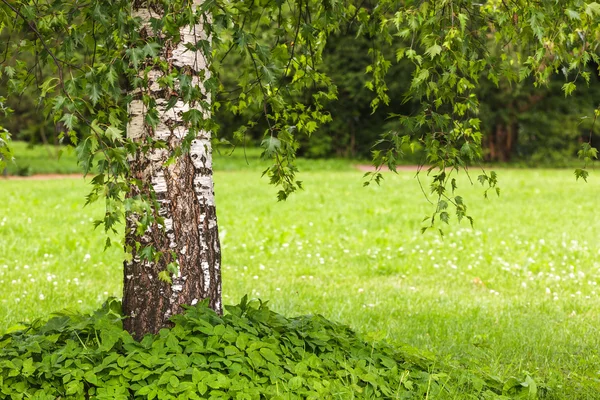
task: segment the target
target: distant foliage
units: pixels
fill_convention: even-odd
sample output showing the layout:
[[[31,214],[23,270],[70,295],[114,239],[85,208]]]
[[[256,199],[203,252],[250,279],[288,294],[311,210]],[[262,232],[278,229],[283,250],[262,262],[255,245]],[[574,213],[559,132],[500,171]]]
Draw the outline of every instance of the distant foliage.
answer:
[[[173,329],[164,329],[156,336],[148,335],[139,343],[121,328],[120,304],[112,299],[90,316],[64,313],[44,322],[39,321],[22,331],[7,334],[0,338],[0,399],[85,399],[263,399],[406,399],[441,398],[463,392],[463,398],[500,399],[520,393],[533,399],[540,390],[529,376],[523,383],[514,378],[504,383],[466,371],[450,374],[433,369],[433,361],[409,352],[401,352],[383,343],[367,343],[345,326],[334,323],[320,316],[305,316],[288,319],[269,310],[264,303],[257,301],[248,302],[245,296],[239,305],[227,307],[228,313],[221,318],[204,303],[188,308],[184,314],[173,317]]]

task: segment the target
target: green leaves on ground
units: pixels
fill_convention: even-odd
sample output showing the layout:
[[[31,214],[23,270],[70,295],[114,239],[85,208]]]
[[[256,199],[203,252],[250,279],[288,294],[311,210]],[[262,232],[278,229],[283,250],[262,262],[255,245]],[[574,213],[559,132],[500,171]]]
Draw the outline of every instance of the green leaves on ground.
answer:
[[[37,321],[24,330],[0,336],[0,398],[71,399],[262,399],[393,399],[444,398],[462,393],[472,398],[500,399],[521,393],[535,397],[541,388],[528,376],[524,382],[514,378],[504,382],[463,371],[435,371],[432,360],[408,350],[401,351],[383,343],[367,343],[345,326],[334,323],[320,316],[306,316],[287,318],[270,310],[261,301],[248,301],[245,296],[239,305],[226,307],[228,314],[220,317],[203,302],[172,318],[173,329],[163,329],[157,336],[147,335],[139,343],[121,328],[120,303],[114,299],[108,300],[101,309],[89,316],[65,313],[56,315],[47,322]]]

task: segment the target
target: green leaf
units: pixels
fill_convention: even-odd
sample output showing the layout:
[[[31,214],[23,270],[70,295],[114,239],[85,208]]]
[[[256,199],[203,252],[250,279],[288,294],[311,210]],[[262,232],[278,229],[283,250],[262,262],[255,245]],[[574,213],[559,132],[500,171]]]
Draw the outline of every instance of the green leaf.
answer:
[[[281,362],[275,352],[269,348],[265,347],[263,347],[259,349],[260,354],[268,361],[275,364],[279,364]]]
[[[436,43],[434,44],[425,50],[425,54],[429,55],[431,59],[432,59],[436,58],[434,57],[440,54],[443,48]]]
[[[162,282],[165,282],[171,284],[172,282],[171,276],[168,271],[164,270],[163,270],[159,272],[158,277]]]
[[[70,130],[74,130],[78,122],[78,118],[73,114],[71,113],[67,113],[63,115],[63,117],[59,121],[64,122],[65,126]]]
[[[581,18],[579,12],[576,11],[571,9],[566,9],[565,12],[570,19],[580,20]]]
[[[586,5],[585,13],[591,17],[593,18],[595,14],[596,15],[600,15],[600,4],[596,2],[592,2]]]
[[[105,131],[104,133],[106,137],[113,141],[118,142],[122,140],[123,136],[123,131],[113,126],[109,126]]]
[[[444,211],[440,213],[440,220],[446,223],[447,225],[449,222],[449,216],[448,212]]]
[[[266,158],[271,158],[280,150],[281,146],[281,142],[278,138],[271,136],[266,137],[261,143],[261,147],[264,148],[263,157]]]
[[[575,169],[574,173],[577,181],[580,177],[581,178],[586,182],[589,175],[589,173],[587,170],[583,169]]]
[[[41,93],[40,96],[42,98],[46,97],[48,93],[53,91],[60,83],[60,80],[57,78],[50,78],[46,80],[40,86]],[[15,70],[11,68],[13,72]],[[7,74],[8,76],[8,72],[7,70]]]
[[[118,341],[119,337],[117,333],[113,331],[106,331],[104,330],[100,332],[100,343],[99,350],[104,351],[110,351]]]
[[[474,154],[470,144],[468,143],[470,142],[465,142],[461,148],[460,151],[462,156],[469,158],[470,160],[474,160],[473,159]]]
[[[248,337],[244,332],[240,333],[236,340],[236,347],[241,350],[242,350],[246,349],[248,341]]]
[[[569,83],[565,83],[562,87],[562,91],[565,93],[565,97],[569,96],[576,88],[576,86],[574,82],[567,82]]]
[[[84,375],[84,379],[88,382],[95,385],[98,385],[98,380],[96,375],[94,372],[94,371],[89,370],[91,371],[87,371]]]
[[[288,387],[292,390],[298,390],[303,384],[303,378],[299,376],[295,376],[288,380]]]
[[[197,389],[199,394],[203,395],[207,392],[208,388],[207,384],[203,382],[199,382],[198,384],[197,382]]]
[[[101,97],[101,89],[99,85],[95,83],[88,85],[87,90],[93,105],[97,104]]]

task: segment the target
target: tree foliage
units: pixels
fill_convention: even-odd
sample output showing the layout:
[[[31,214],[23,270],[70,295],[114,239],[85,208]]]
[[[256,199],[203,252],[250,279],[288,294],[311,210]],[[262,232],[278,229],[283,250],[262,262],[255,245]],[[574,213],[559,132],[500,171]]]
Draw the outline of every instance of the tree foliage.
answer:
[[[376,165],[394,170],[408,143],[421,144],[431,177],[430,190],[434,207],[427,226],[449,221],[452,212],[458,219],[469,218],[464,200],[456,192],[456,173],[482,160],[482,129],[478,89],[485,80],[497,86],[530,83],[539,88],[549,84],[554,74],[562,74],[566,81],[561,87],[566,96],[591,79],[590,65],[598,66],[600,3],[581,0],[528,2],[493,0],[478,2],[467,0],[419,1],[383,0],[379,1],[305,0],[248,0],[242,1],[208,0],[194,13],[188,1],[147,1],[150,8],[158,11],[151,21],[151,33],[140,28],[140,20],[131,13],[132,2],[123,0],[56,0],[44,2],[0,1],[0,28],[9,38],[2,50],[4,61],[0,73],[8,80],[9,96],[21,93],[33,84],[32,73],[36,65],[43,65],[48,74],[37,86],[47,115],[66,126],[66,133],[76,141],[78,159],[85,172],[95,174],[89,200],[106,199],[105,229],[113,229],[126,211],[140,213],[140,233],[155,217],[151,210],[156,206],[151,198],[125,196],[138,183],[128,177],[128,155],[166,146],[160,140],[136,143],[126,137],[127,107],[136,92],[147,108],[146,124],[156,127],[158,116],[153,98],[145,95],[150,71],[163,71],[158,83],[172,104],[180,100],[193,106],[184,117],[189,133],[184,144],[172,157],[184,152],[199,130],[219,130],[214,118],[206,118],[201,109],[225,109],[237,115],[252,115],[234,134],[239,139],[258,124],[264,128],[262,144],[264,157],[274,160],[265,173],[280,190],[278,196],[282,200],[301,186],[294,161],[302,136],[315,134],[321,125],[332,120],[326,105],[337,97],[337,89],[322,63],[328,39],[345,32],[355,32],[356,37],[368,44],[367,88],[373,93],[370,105],[373,111],[391,102],[388,75],[395,64],[403,62],[412,73],[403,98],[419,106],[407,115],[405,109],[391,110],[395,126],[374,143],[373,158]],[[205,25],[207,39],[195,44],[209,59],[213,74],[205,77],[202,88],[193,86],[186,71],[174,68],[159,57],[159,49],[179,41],[179,29],[201,19],[212,23]],[[495,173],[481,172],[476,179],[489,189],[497,190]],[[580,150],[580,157],[588,162],[597,155],[589,137]],[[222,79],[225,68],[235,68],[236,86],[223,86]],[[0,148],[5,159],[10,158],[7,132],[2,130]],[[577,177],[587,178],[585,167],[576,171]],[[382,174],[374,172],[369,178],[379,182]],[[219,101],[207,102],[207,93]]]

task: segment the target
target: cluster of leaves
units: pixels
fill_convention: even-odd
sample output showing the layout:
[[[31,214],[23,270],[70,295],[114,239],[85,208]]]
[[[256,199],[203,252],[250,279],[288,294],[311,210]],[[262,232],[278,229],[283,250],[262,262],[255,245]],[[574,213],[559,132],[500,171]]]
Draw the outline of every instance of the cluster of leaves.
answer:
[[[69,0],[48,2],[1,2],[0,7],[0,30],[6,39],[2,49],[4,61],[0,69],[0,76],[6,80],[8,95],[14,97],[19,96],[33,86],[38,88],[38,102],[45,116],[61,127],[61,136],[67,137],[75,145],[79,163],[85,173],[94,173],[93,189],[88,202],[104,196],[107,202],[105,223],[107,230],[112,229],[122,213],[119,204],[127,190],[125,178],[128,168],[124,134],[127,117],[126,109],[127,101],[123,78],[130,68],[130,57],[124,57],[123,53],[129,38],[136,30],[136,23],[130,12],[130,2],[122,0],[74,2]],[[43,69],[44,73],[41,82],[35,71]]]
[[[598,150],[591,145],[592,135],[594,131],[594,126],[597,120],[600,115],[600,107],[594,111],[594,117],[592,125],[588,142],[582,144],[581,149],[578,153],[579,158],[584,161],[584,168],[579,168],[574,171],[577,180],[578,179],[581,178],[586,181],[589,173],[586,168],[593,160],[598,159]]]
[[[398,350],[386,344],[365,342],[347,327],[331,322],[320,316],[285,317],[271,311],[260,301],[247,301],[245,296],[239,305],[227,307],[228,313],[220,317],[204,303],[188,308],[185,313],[173,317],[174,326],[170,329],[163,329],[157,336],[147,335],[139,343],[121,328],[120,302],[112,299],[92,315],[58,314],[46,322],[37,321],[24,330],[6,334],[0,338],[0,398],[21,399],[81,399],[86,398],[109,399],[153,398],[168,399],[341,399],[422,398],[427,395],[434,399],[462,392],[468,398],[508,398],[518,394],[535,396],[539,388],[529,376],[524,382],[514,379],[504,382],[467,372],[449,374],[433,370],[432,361],[413,352]]]
[[[589,83],[591,75],[588,66],[593,63],[598,66],[597,41],[599,30],[600,3],[576,0],[557,3],[488,1],[480,4],[469,1],[425,1],[398,7],[396,0],[381,1],[373,12],[362,12],[359,19],[369,34],[383,43],[392,44],[396,47],[396,62],[408,60],[414,68],[410,86],[405,96],[410,99],[418,99],[422,104],[421,110],[410,115],[397,115],[403,128],[386,134],[377,144],[374,155],[375,164],[393,169],[402,153],[403,145],[416,140],[423,144],[426,164],[433,166],[428,172],[432,177],[431,193],[437,199],[432,202],[436,209],[430,220],[432,226],[437,217],[446,223],[445,204],[454,204],[458,220],[464,217],[464,203],[454,195],[453,175],[446,170],[461,171],[482,159],[482,134],[480,126],[477,90],[481,79],[486,79],[497,85],[501,82],[516,83],[528,80],[536,86],[546,85],[553,74],[562,73],[568,81],[562,88],[566,95],[572,94],[578,77]],[[370,85],[377,98],[373,106],[389,102],[385,77],[392,62],[381,52],[376,52],[372,66],[366,70],[373,76]],[[495,180],[484,180],[488,185],[495,186]],[[382,177],[376,171],[374,179],[379,181]]]
[[[12,160],[12,152],[8,144],[11,136],[9,131],[0,125],[0,171],[3,171],[6,166],[6,162],[9,160]],[[4,103],[5,99],[0,96],[0,111],[4,111]]]
[[[311,136],[323,124],[332,120],[325,107],[328,102],[337,98],[337,90],[329,76],[322,71],[323,52],[329,35],[340,26],[340,21],[347,18],[345,6],[339,2],[307,0],[293,2],[263,1],[222,2],[212,10],[214,21],[212,25],[214,52],[212,70],[221,77],[222,84],[219,99],[215,106],[222,107],[230,113],[243,116],[247,119],[233,134],[236,141],[243,142],[248,131],[260,126],[264,128],[262,143],[263,157],[275,161],[264,173],[270,178],[271,183],[282,187],[277,196],[281,201],[301,186],[301,182],[295,180],[296,169],[295,160],[301,135]],[[234,82],[227,82],[227,75],[232,67],[235,72]]]

